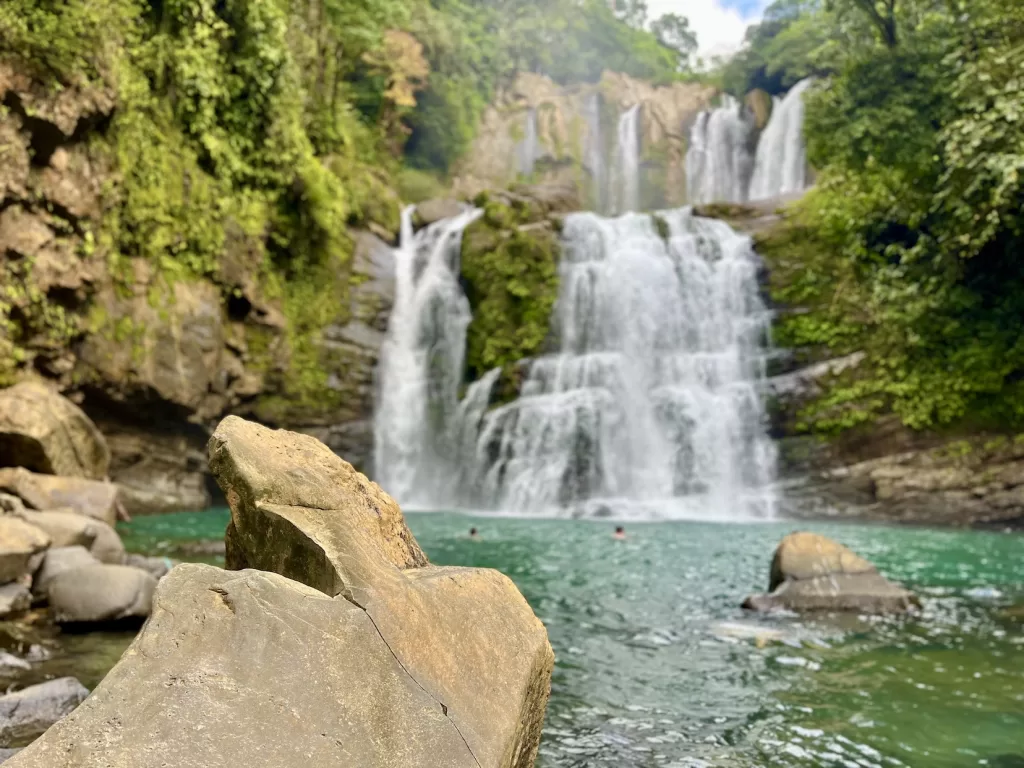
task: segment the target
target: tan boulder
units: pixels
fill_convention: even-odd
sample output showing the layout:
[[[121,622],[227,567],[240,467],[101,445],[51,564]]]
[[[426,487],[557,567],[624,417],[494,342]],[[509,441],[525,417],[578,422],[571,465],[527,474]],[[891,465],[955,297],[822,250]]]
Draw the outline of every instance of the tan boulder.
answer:
[[[426,200],[415,207],[414,223],[417,228],[424,227],[442,220],[458,216],[463,211],[463,206],[458,201],[448,198]]]
[[[481,767],[506,768],[532,765],[537,752],[554,659],[544,628],[509,578],[493,570],[431,567],[404,522],[401,510],[391,497],[316,440],[308,436],[273,430],[230,416],[222,422],[210,442],[210,466],[226,495],[232,514],[228,537],[228,567],[247,567],[276,572],[333,596],[337,595],[362,608],[407,671],[438,702],[464,738]]]
[[[0,467],[23,467],[36,472],[101,480],[107,476],[110,460],[110,454],[102,435],[96,427],[78,407],[42,383],[26,381],[0,392]]]
[[[817,534],[802,532],[789,535],[781,542],[774,555],[770,573],[769,593],[749,597],[744,603],[745,608],[761,611],[790,610],[799,612],[842,611],[876,614],[905,612],[920,604],[913,593],[888,581],[872,564],[837,542]]]
[[[117,520],[118,487],[114,484],[76,477],[66,477],[33,473],[23,468],[0,469],[0,490],[19,496],[27,506],[37,510],[48,510],[68,508],[79,514],[99,520],[111,526],[115,525]]]
[[[0,515],[0,585],[12,582],[32,574],[39,560],[39,554],[50,545],[50,538],[41,530],[12,515]]]
[[[762,131],[766,128],[771,116],[774,104],[772,98],[768,93],[761,89],[754,89],[747,93],[744,99],[744,103],[754,116],[757,130]]]

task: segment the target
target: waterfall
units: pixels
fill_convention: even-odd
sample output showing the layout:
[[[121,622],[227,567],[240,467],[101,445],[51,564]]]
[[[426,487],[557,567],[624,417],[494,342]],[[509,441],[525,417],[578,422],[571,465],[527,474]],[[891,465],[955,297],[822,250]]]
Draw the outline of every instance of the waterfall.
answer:
[[[470,306],[459,284],[461,240],[464,229],[481,214],[477,210],[467,210],[455,218],[440,221],[414,234],[412,224],[413,208],[403,211],[400,244],[396,252],[396,296],[378,368],[378,396],[375,423],[375,478],[393,495],[407,505],[433,507],[450,502],[459,479],[451,474],[448,458],[456,453],[462,439],[460,421],[468,406],[457,399],[463,376],[466,330],[471,319]]]
[[[519,165],[519,171],[521,175],[528,176],[533,173],[536,162],[539,157],[538,120],[536,108],[529,108],[526,114],[525,134],[517,149]]]
[[[743,202],[747,200],[747,192],[754,162],[751,152],[751,147],[755,125],[745,114],[739,101],[728,95],[724,95],[722,106],[699,114],[690,132],[690,145],[685,159],[689,202],[693,203],[730,202]]]
[[[769,315],[760,299],[757,280],[758,261],[749,241],[721,222],[693,216],[689,208],[660,214],[669,238],[664,239],[653,216],[629,214],[613,220],[586,213],[569,215],[564,224],[560,295],[552,328],[560,349],[531,363],[519,398],[484,415],[475,459],[477,504],[518,513],[584,516],[744,518],[772,516],[775,450],[766,433],[766,418],[761,393],[765,378],[765,343],[769,330]]]
[[[807,169],[806,152],[803,135],[803,123],[804,115],[803,94],[812,83],[812,79],[808,78],[795,85],[782,100],[776,99],[769,122],[759,141],[749,199],[759,200],[802,191],[807,187]]]
[[[585,107],[585,120],[587,128],[587,133],[584,153],[586,169],[590,172],[590,179],[591,201],[595,209],[602,212],[607,209],[608,201],[606,183],[605,151],[601,123],[601,98],[599,93],[595,92],[588,97]]]
[[[634,106],[621,115],[618,124],[610,192],[611,208],[614,213],[623,213],[637,210],[639,206],[640,124],[640,104]]]

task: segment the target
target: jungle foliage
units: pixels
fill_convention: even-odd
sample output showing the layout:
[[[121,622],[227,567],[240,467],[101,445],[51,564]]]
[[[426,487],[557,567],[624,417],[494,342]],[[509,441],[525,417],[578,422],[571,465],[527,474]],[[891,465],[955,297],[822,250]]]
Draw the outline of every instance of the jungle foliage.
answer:
[[[791,316],[781,324],[781,343],[817,346],[833,355],[862,350],[868,355],[855,374],[842,378],[806,413],[808,427],[831,431],[842,430],[891,411],[912,428],[966,425],[1017,429],[1024,421],[1024,161],[1024,8],[1017,0],[838,0],[825,4],[782,0],[768,17],[786,24],[765,43],[753,31],[747,62],[760,56],[784,83],[815,73],[819,84],[806,94],[806,136],[810,163],[819,172],[815,190],[790,214],[788,227],[762,243],[768,253],[788,262],[779,299],[812,311]],[[801,29],[814,31],[803,42],[818,43],[789,68],[775,51],[780,37]]]

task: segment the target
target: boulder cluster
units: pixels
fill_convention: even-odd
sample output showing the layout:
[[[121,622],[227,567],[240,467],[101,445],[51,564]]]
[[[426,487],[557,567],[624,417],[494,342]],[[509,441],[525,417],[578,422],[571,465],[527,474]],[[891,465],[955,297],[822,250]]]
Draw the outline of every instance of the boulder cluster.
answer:
[[[122,658],[86,701],[8,762],[14,768],[232,766],[291,768],[324,765],[376,768],[530,768],[537,755],[554,659],[545,629],[508,577],[491,570],[432,566],[407,528],[400,508],[385,492],[312,437],[268,429],[232,416],[223,421],[210,442],[210,463],[232,509],[226,537],[228,570],[197,564],[178,565],[155,586],[150,619]]]

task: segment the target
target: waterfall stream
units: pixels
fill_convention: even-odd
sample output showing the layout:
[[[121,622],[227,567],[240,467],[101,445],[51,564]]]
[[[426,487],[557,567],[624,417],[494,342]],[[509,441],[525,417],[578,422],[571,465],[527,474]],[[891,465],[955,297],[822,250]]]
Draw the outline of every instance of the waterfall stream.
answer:
[[[807,78],[796,85],[781,99],[775,99],[770,120],[759,141],[749,196],[751,200],[765,199],[804,190],[807,185],[807,163],[803,132],[804,109],[803,94],[812,83],[813,79]]]
[[[621,115],[618,124],[609,198],[611,202],[611,212],[617,214],[639,209],[640,130],[641,109],[639,104],[632,107]]]
[[[525,176],[531,175],[534,171],[536,163],[539,158],[538,116],[536,108],[529,108],[526,113],[524,137],[517,147],[519,173]]]
[[[552,352],[523,364],[526,376],[517,400],[491,408],[491,392],[500,372],[494,371],[471,385],[459,401],[468,306],[457,280],[461,232],[477,214],[470,211],[413,235],[406,229],[398,253],[398,295],[381,366],[380,398],[376,423],[378,481],[404,504],[430,508],[463,506],[524,514],[594,517],[741,519],[772,516],[775,449],[768,438],[762,397],[769,316],[759,296],[758,261],[749,241],[722,222],[693,216],[689,208],[653,215],[629,214],[610,219],[587,213],[569,215],[564,222],[560,294],[552,322]]]

